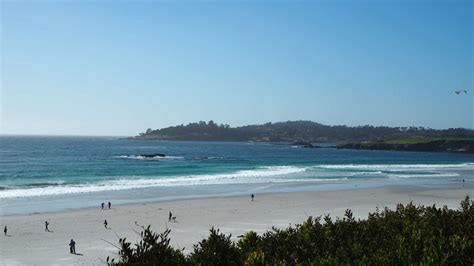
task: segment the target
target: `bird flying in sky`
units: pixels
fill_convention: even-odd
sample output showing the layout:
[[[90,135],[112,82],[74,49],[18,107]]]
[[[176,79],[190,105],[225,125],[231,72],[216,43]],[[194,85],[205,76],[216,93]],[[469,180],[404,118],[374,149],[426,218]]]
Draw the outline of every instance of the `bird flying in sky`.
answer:
[[[458,90],[453,92],[457,95],[458,95],[462,93],[466,93],[467,94],[468,93],[467,90]]]

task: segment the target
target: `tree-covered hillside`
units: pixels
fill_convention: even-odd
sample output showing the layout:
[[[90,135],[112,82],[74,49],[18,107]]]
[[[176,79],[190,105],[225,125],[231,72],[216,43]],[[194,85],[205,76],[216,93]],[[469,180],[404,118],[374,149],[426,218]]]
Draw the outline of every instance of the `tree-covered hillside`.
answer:
[[[191,123],[187,125],[179,125],[155,130],[149,129],[135,137],[130,139],[176,140],[219,141],[250,141],[283,142],[303,141],[312,142],[342,142],[355,141],[376,140],[396,138],[474,138],[474,129],[454,128],[441,130],[419,127],[392,127],[380,126],[376,127],[367,125],[354,127],[344,126],[330,126],[310,121],[292,121],[235,127],[223,124],[218,124],[212,121],[207,122],[201,121],[197,123]]]

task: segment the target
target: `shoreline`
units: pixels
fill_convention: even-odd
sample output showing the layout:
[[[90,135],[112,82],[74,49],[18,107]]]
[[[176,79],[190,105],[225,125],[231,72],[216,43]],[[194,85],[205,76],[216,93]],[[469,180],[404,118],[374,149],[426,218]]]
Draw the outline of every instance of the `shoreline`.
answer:
[[[152,230],[159,233],[167,228],[171,229],[171,244],[176,247],[185,248],[185,252],[192,252],[192,245],[207,237],[209,229],[214,226],[227,234],[232,233],[232,239],[237,240],[236,236],[252,230],[260,234],[274,226],[282,228],[292,224],[302,223],[309,215],[314,217],[327,214],[334,218],[343,216],[346,209],[351,209],[355,217],[366,219],[368,213],[387,206],[392,209],[400,202],[405,203],[412,201],[416,204],[446,206],[450,208],[457,208],[466,195],[474,197],[474,187],[471,183],[464,186],[436,188],[431,188],[416,186],[396,186],[376,188],[359,188],[344,190],[256,194],[255,201],[251,201],[249,196],[218,197],[118,205],[112,205],[112,209],[89,208],[53,213],[5,216],[0,217],[2,228],[7,223],[11,237],[0,237],[0,264],[26,264],[49,265],[80,264],[102,264],[107,256],[118,257],[117,249],[109,243],[118,243],[118,237],[125,237],[133,243],[139,239],[137,232],[141,231],[141,226],[151,225]],[[84,256],[75,256],[68,253],[68,242],[72,237],[77,243],[76,250]],[[167,217],[170,210],[177,218],[177,222],[169,222]],[[44,224],[46,220],[50,221],[51,233],[44,232]],[[106,218],[111,229],[104,229],[103,222]]]
[[[257,194],[262,197],[272,196],[282,194],[287,194],[289,195],[303,193],[325,193],[349,191],[391,189],[395,190],[402,189],[408,189],[409,191],[426,190],[432,190],[459,189],[459,184],[445,184],[441,186],[428,186],[420,184],[419,185],[403,184],[391,184],[393,185],[382,184],[370,186],[360,186],[352,184],[348,185],[330,189],[315,190],[275,191],[264,191]],[[131,207],[135,205],[158,204],[168,203],[172,202],[176,203],[189,201],[206,200],[213,200],[237,198],[248,198],[252,192],[247,193],[243,193],[214,195],[191,195],[187,198],[185,197],[181,197],[165,199],[154,199],[147,201],[128,202],[116,204],[112,203],[113,207]],[[86,211],[101,210],[98,204],[96,208],[91,206],[69,208],[65,209],[42,212],[16,213],[10,214],[0,214],[0,222],[2,218],[30,216],[35,215],[52,215],[60,213],[65,213]],[[461,189],[466,188],[470,188],[474,190],[474,184],[467,183]],[[104,210],[107,210],[107,202],[105,202]]]
[[[252,189],[245,184],[235,184],[232,186],[244,186],[237,191],[231,191],[215,194],[209,191],[205,192],[197,192],[193,194],[182,195],[182,192],[174,196],[170,194],[164,195],[162,189],[155,187],[125,190],[128,194],[124,194],[127,199],[121,198],[115,198],[117,191],[106,191],[95,193],[81,193],[72,195],[73,199],[83,202],[84,200],[91,201],[98,204],[89,204],[85,206],[80,206],[72,205],[58,209],[53,206],[61,202],[67,204],[72,202],[65,201],[68,195],[57,195],[37,198],[33,197],[14,199],[23,201],[23,203],[13,202],[13,204],[16,208],[26,205],[38,204],[53,207],[53,210],[39,210],[23,212],[8,212],[4,214],[5,210],[10,209],[12,202],[4,201],[5,206],[0,205],[4,209],[0,213],[0,218],[16,216],[43,215],[59,213],[100,209],[100,202],[106,202],[111,201],[114,206],[122,206],[148,204],[153,204],[194,200],[209,200],[227,198],[235,198],[246,197],[252,193],[262,195],[270,195],[294,193],[329,192],[354,190],[391,188],[396,189],[400,187],[407,187],[425,189],[443,189],[458,188],[460,183],[439,183],[433,182],[432,184],[416,183],[396,183],[392,180],[389,182],[381,182],[377,180],[358,180],[345,183],[329,182],[316,182],[312,181],[280,183],[259,183],[251,184],[257,187]],[[159,196],[153,197],[135,198],[139,194],[158,194]],[[173,192],[177,188],[166,187],[164,189]],[[228,186],[226,185],[213,185],[216,186]],[[472,183],[468,181],[466,186]],[[211,187],[208,185],[201,188]],[[195,186],[189,186],[195,189]]]

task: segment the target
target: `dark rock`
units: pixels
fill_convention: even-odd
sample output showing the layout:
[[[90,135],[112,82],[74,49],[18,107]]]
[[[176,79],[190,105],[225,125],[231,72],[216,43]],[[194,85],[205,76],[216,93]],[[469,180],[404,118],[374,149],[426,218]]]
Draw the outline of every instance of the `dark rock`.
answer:
[[[315,148],[315,146],[313,146],[310,142],[300,141],[294,141],[292,145],[296,146],[300,146],[304,148]]]
[[[146,158],[152,158],[161,157],[165,157],[165,154],[157,153],[153,154],[145,154],[139,155]]]
[[[409,151],[436,152],[446,152],[469,153],[474,153],[474,140],[470,139],[462,139],[458,140],[446,139],[439,139],[437,140],[427,141],[422,143],[404,144],[380,142],[366,142],[352,143],[342,144],[337,146],[338,149],[352,149],[375,150],[386,150]]]

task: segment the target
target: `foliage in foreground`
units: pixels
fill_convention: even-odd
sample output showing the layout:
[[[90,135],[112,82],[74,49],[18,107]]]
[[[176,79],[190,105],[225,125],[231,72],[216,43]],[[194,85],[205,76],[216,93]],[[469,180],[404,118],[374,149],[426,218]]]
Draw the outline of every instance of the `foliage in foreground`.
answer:
[[[185,255],[181,250],[170,247],[169,230],[159,234],[152,232],[148,227],[141,234],[143,239],[133,247],[124,239],[120,239],[120,262],[106,260],[111,265],[297,265],[363,265],[367,264],[386,265],[428,264],[474,265],[474,203],[467,196],[458,210],[444,208],[416,206],[411,203],[405,205],[399,204],[395,210],[385,209],[368,215],[367,219],[355,220],[351,211],[347,210],[344,217],[334,221],[328,216],[313,218],[309,217],[304,223],[284,229],[274,228],[260,236],[251,230],[237,242],[231,241],[231,236],[220,233],[217,229],[211,228],[209,237],[196,244],[191,254]]]

